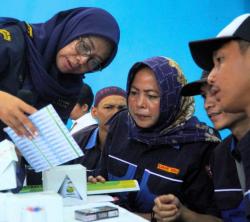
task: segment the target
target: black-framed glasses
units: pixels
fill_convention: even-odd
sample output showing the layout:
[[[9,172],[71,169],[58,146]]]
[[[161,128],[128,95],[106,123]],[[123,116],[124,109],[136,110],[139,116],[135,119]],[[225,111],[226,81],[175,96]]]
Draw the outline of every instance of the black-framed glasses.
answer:
[[[89,70],[92,71],[101,71],[102,69],[102,64],[103,62],[98,58],[93,56],[90,44],[88,44],[86,40],[88,38],[86,37],[80,37],[77,42],[75,48],[78,54],[84,56],[88,57],[87,64]],[[90,43],[90,40],[89,41]]]

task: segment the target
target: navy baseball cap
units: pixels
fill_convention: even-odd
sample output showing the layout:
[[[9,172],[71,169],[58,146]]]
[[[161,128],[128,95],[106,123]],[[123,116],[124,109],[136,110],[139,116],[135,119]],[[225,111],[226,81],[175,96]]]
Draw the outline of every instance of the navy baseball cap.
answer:
[[[201,87],[205,84],[207,83],[207,78],[209,74],[209,72],[205,71],[203,71],[200,79],[196,81],[191,82],[183,86],[181,91],[181,95],[184,96],[191,96],[200,95],[201,93]]]
[[[213,67],[213,52],[217,50],[222,47],[225,43],[230,41],[231,40],[239,39],[244,40],[250,42],[250,14],[244,14],[237,17],[230,23],[214,38],[196,41],[193,41],[189,43],[189,47],[193,58],[195,62],[198,66],[204,70],[211,70]]]

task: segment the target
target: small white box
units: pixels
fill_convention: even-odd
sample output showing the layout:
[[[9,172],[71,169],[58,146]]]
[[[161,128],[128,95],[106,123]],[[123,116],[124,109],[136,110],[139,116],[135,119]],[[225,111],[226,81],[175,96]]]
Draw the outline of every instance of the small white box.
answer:
[[[16,174],[16,163],[18,160],[15,150],[15,147],[13,143],[6,139],[1,142],[0,143],[0,190],[5,190],[12,189],[17,187]]]
[[[74,164],[76,165],[67,165],[57,166],[47,171],[44,171],[42,176],[43,180],[43,190],[46,191],[53,191],[59,193],[60,193],[60,189],[63,187],[66,180],[70,180],[72,183],[72,185],[76,190],[79,195],[81,200],[79,201],[84,204],[87,200],[87,186],[86,169],[85,167],[79,164]],[[69,205],[66,200],[64,201],[65,205]],[[72,199],[74,198],[70,198],[68,199]],[[78,202],[76,201],[76,203],[80,203]]]

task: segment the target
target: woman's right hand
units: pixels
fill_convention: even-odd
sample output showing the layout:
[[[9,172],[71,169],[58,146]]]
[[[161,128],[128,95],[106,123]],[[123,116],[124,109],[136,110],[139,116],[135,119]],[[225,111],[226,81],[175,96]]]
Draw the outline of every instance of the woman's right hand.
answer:
[[[93,183],[101,182],[104,183],[106,181],[105,178],[99,175],[100,176],[95,177],[93,176],[89,176],[88,178],[88,182]]]
[[[10,127],[15,131],[17,135],[21,136],[25,136],[31,139],[35,137],[38,133],[36,128],[27,116],[37,111],[35,108],[26,103],[20,99],[8,93],[1,91],[0,92],[0,118],[4,123]]]
[[[180,218],[182,211],[182,205],[178,198],[175,196],[171,194],[167,194],[169,195],[162,195],[157,197],[154,201],[155,204],[153,208],[154,214],[155,219],[157,219],[157,221],[171,222],[176,221]]]

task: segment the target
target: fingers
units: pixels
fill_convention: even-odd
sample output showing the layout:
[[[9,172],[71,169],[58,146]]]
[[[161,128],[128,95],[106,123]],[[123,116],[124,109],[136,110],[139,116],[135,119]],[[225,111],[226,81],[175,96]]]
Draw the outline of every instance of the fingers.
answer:
[[[25,136],[31,139],[37,135],[38,133],[36,128],[34,125],[27,116],[37,111],[36,110],[35,108],[29,105],[20,99],[7,93],[0,91],[0,118],[5,124],[9,126],[15,131],[17,135],[21,136]]]
[[[159,215],[155,215],[154,218],[157,219],[158,222],[173,222],[177,221],[177,216],[173,215],[175,216],[161,217],[157,216]]]
[[[97,181],[100,182],[104,183],[106,181],[105,178],[99,175],[99,176],[96,177]]]
[[[89,176],[88,178],[88,182],[93,183],[101,182],[104,183],[106,181],[105,178],[99,175],[100,176],[95,177],[93,176]]]
[[[176,199],[177,199],[174,195],[170,194],[168,195],[164,195],[160,196],[155,199],[155,204],[153,208],[153,210],[155,214],[155,218],[160,221],[168,221],[166,222],[174,221],[179,215],[178,210],[179,212],[179,210],[176,204]]]
[[[159,220],[161,220],[165,219],[165,221],[170,221],[174,219],[172,218],[176,218],[178,210],[176,206],[174,205],[167,205],[169,206],[165,206],[164,209],[162,207],[161,209],[156,206],[153,207],[153,212],[154,210],[155,215],[154,217]]]
[[[16,121],[15,129],[18,131],[21,131],[21,135],[24,135],[33,138],[38,135],[38,132],[36,128],[30,119],[24,114],[23,110],[18,110],[16,114],[18,116],[18,120],[20,121]],[[32,107],[33,108],[29,110],[35,110],[35,111],[37,110]],[[23,108],[27,106],[22,107]],[[33,114],[33,111],[32,112]]]
[[[36,112],[37,110],[37,109],[21,100],[20,101],[20,107],[21,111],[29,115],[30,115]]]
[[[16,134],[20,136],[24,136],[30,139],[31,139],[38,135],[36,127],[33,124],[27,116],[22,112],[18,110],[16,110],[13,112],[5,117],[5,124],[9,125],[15,132]]]
[[[166,195],[164,195],[158,196],[157,199],[156,197],[154,201],[156,206],[157,205],[159,206],[163,204],[168,204],[173,203],[176,197],[174,195],[170,194]]]
[[[89,176],[88,178],[88,182],[93,183],[97,183],[97,179],[94,177],[93,176]]]
[[[174,204],[162,204],[160,205],[156,205],[153,207],[153,211],[156,213],[162,214],[165,215],[170,215],[170,216],[174,214],[178,210],[176,205]]]

